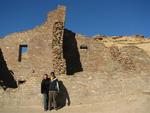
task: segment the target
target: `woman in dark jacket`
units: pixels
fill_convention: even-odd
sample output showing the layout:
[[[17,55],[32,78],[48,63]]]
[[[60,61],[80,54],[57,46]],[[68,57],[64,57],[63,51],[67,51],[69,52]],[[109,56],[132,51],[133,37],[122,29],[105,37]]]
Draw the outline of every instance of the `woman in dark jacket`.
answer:
[[[41,93],[43,94],[43,98],[44,110],[47,111],[48,109],[48,104],[49,98],[48,100],[49,87],[50,79],[49,79],[47,74],[44,74],[43,79],[41,83]]]

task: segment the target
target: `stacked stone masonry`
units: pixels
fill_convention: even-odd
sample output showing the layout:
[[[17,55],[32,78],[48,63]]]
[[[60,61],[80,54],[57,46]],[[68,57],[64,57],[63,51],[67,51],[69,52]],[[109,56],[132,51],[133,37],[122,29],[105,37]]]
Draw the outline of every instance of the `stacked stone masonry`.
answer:
[[[56,22],[55,24],[54,22],[53,29],[53,36],[52,45],[53,61],[52,60],[53,64],[53,67],[54,71],[57,75],[64,74],[65,74],[66,70],[65,65],[65,61],[63,57],[63,37],[64,27],[64,23],[62,22]]]
[[[11,105],[19,106],[24,105],[30,106],[31,105],[41,105],[42,98],[40,92],[40,85],[42,77],[45,73],[50,74],[51,70],[55,72],[57,77],[64,83],[63,91],[66,91],[65,96],[69,95],[71,100],[71,104],[82,104],[87,103],[89,104],[98,102],[115,100],[117,97],[122,99],[124,97],[128,95],[140,94],[146,90],[150,92],[150,81],[149,77],[150,71],[149,69],[150,65],[150,39],[144,37],[139,35],[129,36],[110,36],[98,35],[90,37],[75,33],[70,30],[66,29],[64,26],[65,21],[66,9],[64,6],[59,6],[56,10],[49,12],[46,21],[42,25],[38,26],[33,29],[22,32],[14,33],[4,37],[0,39],[0,83],[3,87],[3,82],[8,83],[7,86],[8,88],[4,91],[2,87],[0,87],[0,107]],[[20,55],[19,50],[21,46],[25,46],[29,49],[27,52]],[[21,61],[17,61],[19,56],[21,56]]]

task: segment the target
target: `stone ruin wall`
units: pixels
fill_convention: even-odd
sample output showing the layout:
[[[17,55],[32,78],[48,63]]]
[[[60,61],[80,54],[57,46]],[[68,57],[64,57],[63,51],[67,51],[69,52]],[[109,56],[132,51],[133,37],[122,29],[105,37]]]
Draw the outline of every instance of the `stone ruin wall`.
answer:
[[[63,57],[63,40],[64,26],[64,22],[60,22],[62,21],[54,23],[53,28],[53,35],[52,46],[53,60],[52,59],[53,64],[53,68],[56,75],[65,74],[66,72],[66,66],[65,61]]]
[[[139,90],[143,90],[143,87],[148,86],[143,79],[135,80],[136,74],[131,78],[123,79],[127,76],[125,72],[132,71],[141,72],[141,70],[145,72],[149,70],[150,60],[149,55],[141,48],[134,45],[130,45],[125,42],[121,41],[119,42],[124,43],[120,48],[121,44],[115,45],[120,40],[128,40],[130,39],[117,38],[112,37],[108,38],[102,36],[97,38],[88,37],[81,35],[75,33],[64,28],[65,14],[65,7],[59,7],[59,8],[49,13],[47,20],[43,25],[39,26],[34,29],[23,32],[11,34],[0,40],[0,47],[2,51],[4,58],[9,69],[13,71],[16,80],[21,79],[28,79],[26,83],[21,85],[17,89],[9,90],[9,89],[4,92],[0,91],[0,106],[11,105],[40,105],[41,103],[40,84],[43,73],[49,73],[50,71],[54,71],[58,74],[63,73],[70,75],[76,74],[76,76],[69,77],[67,76],[58,76],[59,79],[63,81],[70,95],[72,104],[77,104],[88,103],[97,102],[105,97],[107,99],[112,94],[115,98],[118,93],[126,94],[130,91],[132,93],[137,90],[134,86],[136,81],[136,85],[139,86]],[[24,45],[22,44],[28,45],[28,50],[26,59],[25,59],[20,62],[18,62],[19,45]],[[111,79],[110,74],[116,72]],[[113,79],[114,75],[117,75],[118,79]],[[127,86],[123,90],[122,86]],[[138,39],[140,43],[143,38],[142,39]],[[87,102],[87,97],[90,101]],[[137,71],[133,69],[139,69]],[[84,72],[82,73],[77,73],[78,72]],[[114,38],[112,41],[111,38]]]
[[[0,39],[0,47],[2,51],[5,60],[9,69],[13,71],[16,79],[26,79],[31,77],[29,76],[41,76],[45,73],[49,73],[52,71],[56,71],[57,74],[60,70],[64,70],[64,71],[61,72],[65,72],[64,61],[62,59],[62,52],[63,32],[65,17],[65,7],[59,6],[57,9],[49,13],[47,19],[43,24],[44,25],[37,26],[36,28],[23,32],[14,33],[10,35],[6,36],[2,39]],[[27,53],[25,54],[25,58],[20,62],[18,61],[19,53],[19,46],[21,45],[27,45],[28,49]],[[22,55],[22,59],[24,57],[23,53]],[[59,63],[62,66],[58,66]]]
[[[145,39],[140,36],[133,36],[133,38],[123,37],[108,37],[104,36],[88,37],[75,33],[67,29],[64,29],[65,15],[65,7],[60,6],[55,10],[49,13],[47,19],[43,25],[38,26],[34,29],[23,32],[11,34],[1,39],[0,44],[1,49],[9,69],[13,71],[17,80],[22,78],[25,79],[26,77],[35,76],[40,76],[46,73],[50,73],[50,71],[55,71],[57,75],[63,74],[67,74],[71,75],[77,72],[88,71],[90,72],[101,71],[103,72],[107,70],[111,71],[116,69],[111,63],[122,66],[128,64],[128,68],[132,70],[135,66],[131,58],[126,55],[125,54],[126,58],[122,58],[123,55],[119,55],[116,59],[113,58],[114,54],[120,54],[120,50],[118,53],[111,53],[116,52],[113,48],[117,48],[113,46],[114,41],[124,40],[124,41],[128,40],[132,41],[135,37],[137,42]],[[18,62],[19,50],[19,45],[28,45],[28,51],[24,61]],[[120,49],[119,45],[114,45],[116,46]],[[127,44],[121,44],[125,46]]]
[[[150,40],[145,38],[142,37],[144,36],[125,36],[119,37],[116,39],[114,39],[115,37],[100,36],[96,37],[89,37],[78,34],[75,34],[76,45],[78,49],[79,59],[81,65],[80,66],[82,69],[82,71],[89,72],[101,72],[110,71],[108,72],[116,71],[121,72],[119,71],[124,71],[141,72],[141,70],[144,72],[149,72],[149,70],[148,68],[150,64],[149,50],[147,49],[150,42]],[[145,45],[146,47],[142,46]]]

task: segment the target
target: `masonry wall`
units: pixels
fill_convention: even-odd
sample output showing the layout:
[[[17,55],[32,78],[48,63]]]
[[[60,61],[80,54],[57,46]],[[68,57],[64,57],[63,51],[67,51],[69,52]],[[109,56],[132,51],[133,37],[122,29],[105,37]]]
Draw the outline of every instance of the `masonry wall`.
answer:
[[[66,67],[68,74],[74,75],[77,72],[101,72],[110,71],[108,72],[117,71],[128,71],[141,72],[141,68],[143,72],[148,72],[148,68],[150,64],[150,58],[146,49],[140,47],[140,45],[136,46],[136,42],[138,44],[147,43],[148,41],[147,39],[139,38],[139,36],[123,37],[115,39],[115,37],[97,36],[99,37],[89,37],[78,34],[66,29],[65,28],[64,37],[64,57],[66,61]],[[144,58],[146,59],[144,61],[143,57]]]
[[[39,26],[33,29],[24,32],[16,33],[9,35],[0,40],[0,52],[1,72],[4,72],[4,68],[9,79],[12,83],[15,89],[9,88],[4,91],[2,87],[0,87],[0,107],[11,106],[28,106],[37,105],[42,107],[42,96],[40,92],[40,85],[43,73],[49,73],[54,70],[56,73],[58,75],[65,73],[73,76],[58,76],[58,79],[60,80],[61,86],[60,100],[66,103],[66,98],[71,101],[71,105],[77,105],[86,103],[91,104],[97,102],[116,100],[116,98],[131,95],[144,92],[144,90],[150,91],[149,84],[150,84],[149,75],[150,58],[148,53],[149,49],[147,49],[140,45],[136,46],[136,43],[143,43],[149,44],[149,41],[145,39],[133,41],[127,37],[125,38],[116,37],[108,38],[103,36],[98,38],[88,37],[81,35],[75,33],[67,29],[64,29],[65,13],[65,7],[58,7],[57,9],[49,13],[46,22]],[[28,45],[28,53],[23,54],[23,58],[21,62],[18,62],[19,50],[19,45]],[[16,88],[17,83],[15,82],[19,80],[26,81],[22,84],[21,84]],[[7,79],[5,74],[0,73],[0,79]],[[149,48],[149,45],[145,46]]]
[[[83,69],[83,71],[96,72],[102,72],[108,68],[109,66],[109,62],[111,61],[109,50],[103,43],[96,41],[92,38],[89,38],[84,36],[76,35],[76,37],[78,45],[77,45],[79,49],[80,59]]]
[[[51,72],[49,71],[53,71],[54,65],[55,63],[53,62],[54,58],[55,60],[53,52],[52,44],[55,44],[55,46],[58,46],[58,49],[62,48],[62,44],[59,45],[56,41],[55,36],[55,35],[57,31],[59,32],[60,30],[54,29],[58,26],[56,26],[57,23],[61,23],[61,28],[61,33],[58,40],[60,40],[60,42],[62,42],[64,22],[65,20],[65,7],[59,6],[57,9],[49,13],[47,19],[42,25],[38,26],[35,28],[27,31],[16,33],[14,33],[3,38],[0,42],[0,47],[3,53],[4,57],[9,69],[13,71],[16,78],[17,79],[23,78],[26,79],[26,77],[35,76],[43,76],[40,74],[49,73]],[[19,53],[19,46],[21,45],[27,45],[28,47],[28,52],[21,56],[23,56],[23,58],[21,62],[18,61]]]

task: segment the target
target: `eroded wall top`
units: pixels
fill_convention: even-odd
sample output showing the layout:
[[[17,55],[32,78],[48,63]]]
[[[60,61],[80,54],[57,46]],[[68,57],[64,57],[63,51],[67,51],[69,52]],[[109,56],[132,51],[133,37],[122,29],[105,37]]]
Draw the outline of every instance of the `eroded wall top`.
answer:
[[[0,39],[0,47],[3,53],[4,57],[9,69],[13,71],[14,72],[16,76],[28,76],[32,74],[39,73],[49,73],[52,69],[53,71],[53,62],[52,64],[53,58],[52,47],[52,43],[54,39],[54,35],[53,30],[55,23],[60,22],[62,22],[62,28],[64,25],[66,9],[64,6],[58,6],[58,8],[56,10],[49,12],[46,20],[43,24],[36,27],[32,29],[26,31],[14,33],[4,37],[5,38]],[[20,51],[22,51],[23,47],[26,47],[27,51],[27,52],[24,53]],[[63,36],[63,31],[62,34]],[[62,40],[62,35],[61,38]]]

